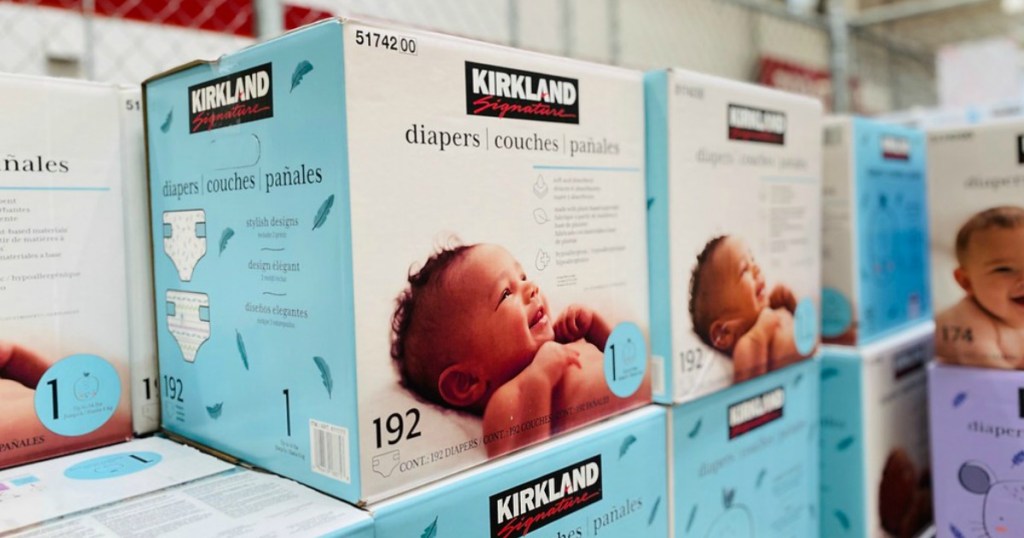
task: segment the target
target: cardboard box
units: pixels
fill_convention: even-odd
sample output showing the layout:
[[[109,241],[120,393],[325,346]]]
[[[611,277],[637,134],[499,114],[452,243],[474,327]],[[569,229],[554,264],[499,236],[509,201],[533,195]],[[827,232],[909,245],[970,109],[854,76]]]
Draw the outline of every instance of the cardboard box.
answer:
[[[1024,120],[1006,120],[962,128],[930,131],[928,135],[928,164],[933,296],[936,324],[936,353],[940,362],[965,366],[1009,369],[1024,368],[1024,204]]]
[[[955,538],[971,536],[1018,536],[1024,533],[1018,493],[1024,483],[1024,454],[1022,442],[1024,435],[1024,373],[934,364],[929,370],[929,400],[936,528],[940,538]]]
[[[822,299],[822,340],[827,343],[862,345],[931,317],[928,252],[925,138],[920,131],[888,125],[863,118],[835,117],[825,122],[823,214]]]
[[[821,528],[823,536],[896,537],[913,538],[929,525],[932,519],[932,496],[928,440],[926,367],[933,357],[933,325],[929,320],[865,347],[824,346],[822,356],[821,389]]]
[[[642,81],[640,73],[384,25],[330,19],[209,63],[190,64],[145,83],[163,426],[171,431],[352,502],[379,500],[651,400],[646,345],[648,310],[645,227]]]
[[[132,434],[124,234],[121,117],[116,86],[63,80],[4,75],[0,80],[0,100],[18,105],[6,107],[4,127],[0,132],[0,232],[0,336],[0,402],[4,423],[0,439],[0,469],[125,440]]]
[[[686,402],[811,356],[819,341],[821,258],[821,104],[809,98],[686,71],[672,70],[647,73],[645,80],[646,94],[652,361],[655,372],[655,398],[660,402]]]
[[[668,531],[667,477],[664,471],[665,453],[666,412],[663,408],[651,406],[594,426],[554,441],[370,507],[378,536],[464,536],[502,538],[516,538],[524,536],[577,537],[666,536]]]
[[[673,520],[671,536],[760,537],[818,536],[819,468],[819,362],[812,360],[799,363],[690,403],[670,407],[669,444]]]
[[[292,536],[299,535],[373,537],[372,521],[366,513],[285,479],[236,467],[192,449],[162,438],[152,437],[116,446],[27,466],[0,474],[0,505],[5,515],[0,517],[0,531],[12,531],[10,535],[25,538],[69,536]]]
[[[129,333],[129,355],[131,359],[131,388],[133,429],[137,436],[156,431],[160,423],[158,374],[154,315],[151,229],[149,225],[149,196],[146,170],[141,91],[140,87],[122,86],[120,90],[121,129],[123,172],[124,221]]]

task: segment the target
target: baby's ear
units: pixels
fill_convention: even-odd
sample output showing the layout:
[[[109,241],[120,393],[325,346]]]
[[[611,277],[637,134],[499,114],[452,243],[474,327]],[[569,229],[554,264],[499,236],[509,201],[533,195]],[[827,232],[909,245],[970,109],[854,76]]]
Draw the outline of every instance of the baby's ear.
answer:
[[[953,276],[958,284],[966,293],[971,294],[972,292],[972,288],[970,280],[966,273],[962,268],[958,267],[958,268],[954,270]]]
[[[438,391],[442,399],[451,406],[457,408],[468,408],[478,403],[486,391],[487,387],[486,381],[481,378],[475,368],[468,364],[458,363],[446,368],[440,375],[438,381]]]
[[[712,322],[709,331],[709,339],[712,345],[720,351],[727,352],[733,348],[738,337],[737,330],[738,321],[732,320],[724,320],[720,319]]]

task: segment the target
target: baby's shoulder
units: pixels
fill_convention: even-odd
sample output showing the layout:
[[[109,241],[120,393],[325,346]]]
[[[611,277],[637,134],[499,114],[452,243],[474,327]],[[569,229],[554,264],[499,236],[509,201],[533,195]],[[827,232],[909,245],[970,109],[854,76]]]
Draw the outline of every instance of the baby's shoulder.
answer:
[[[977,303],[969,298],[964,298],[951,307],[937,314],[935,318],[937,329],[956,332],[987,333],[994,333],[995,325],[998,321],[987,312],[980,308]]]

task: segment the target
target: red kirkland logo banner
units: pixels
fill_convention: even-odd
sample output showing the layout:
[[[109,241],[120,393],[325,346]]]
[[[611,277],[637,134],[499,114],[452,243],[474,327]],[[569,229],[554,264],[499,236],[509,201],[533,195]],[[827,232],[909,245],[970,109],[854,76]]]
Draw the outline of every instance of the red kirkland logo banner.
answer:
[[[271,63],[266,63],[243,71],[189,87],[190,134],[273,117],[272,67]]]
[[[783,417],[785,401],[785,390],[780,386],[759,395],[732,405],[727,410],[728,415],[729,435],[730,440],[745,434]]]
[[[469,115],[575,124],[579,124],[579,80],[575,79],[466,61],[465,65],[466,109]]]
[[[601,463],[601,455],[593,457],[490,496],[491,538],[519,538],[603,499]]]

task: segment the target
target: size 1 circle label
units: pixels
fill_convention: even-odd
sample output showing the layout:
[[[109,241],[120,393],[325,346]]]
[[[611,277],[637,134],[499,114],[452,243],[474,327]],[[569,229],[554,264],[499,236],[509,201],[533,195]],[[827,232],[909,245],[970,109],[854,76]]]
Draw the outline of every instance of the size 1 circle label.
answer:
[[[37,416],[46,428],[56,434],[66,436],[80,436],[93,432],[107,422],[115,412],[121,396],[121,383],[115,368],[107,361],[95,355],[77,354],[62,359],[47,370],[36,387],[35,398],[35,408]]]
[[[606,381],[610,389],[617,397],[624,398],[630,396],[636,392],[642,383],[646,373],[647,361],[647,352],[646,341],[643,334],[637,325],[628,322],[618,324],[614,329],[606,342],[604,353],[604,369]]]
[[[809,298],[804,298],[798,304],[794,314],[794,338],[797,349],[800,354],[805,356],[811,353],[818,342],[819,336],[819,317],[813,301]]]

